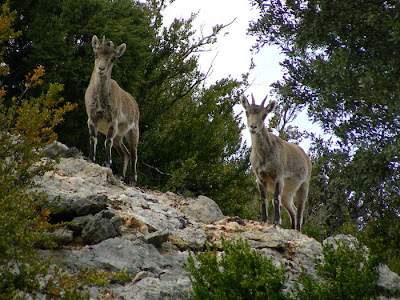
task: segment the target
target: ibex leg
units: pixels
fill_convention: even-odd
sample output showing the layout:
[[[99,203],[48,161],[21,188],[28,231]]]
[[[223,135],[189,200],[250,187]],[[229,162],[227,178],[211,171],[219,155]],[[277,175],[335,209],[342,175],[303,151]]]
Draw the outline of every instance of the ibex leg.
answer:
[[[309,187],[308,183],[303,183],[299,188],[297,192],[296,191],[297,209],[297,225],[296,229],[299,231],[301,231],[302,224],[303,218],[304,208],[307,200],[307,196]]]
[[[266,196],[267,192],[267,190],[266,183],[261,182],[258,180],[257,179],[258,186],[260,193],[262,209],[262,222],[268,222],[268,204]]]
[[[117,136],[114,139],[113,145],[114,147],[117,151],[122,160],[122,162],[121,166],[119,170],[119,175],[123,178],[125,178],[126,172],[130,158],[130,153],[128,149],[126,147],[123,142],[123,137]]]
[[[137,180],[137,168],[136,170],[137,162],[137,151],[139,136],[139,130],[138,128],[134,128],[128,132],[127,137],[128,142],[130,151],[131,167],[131,171],[129,181],[130,184],[135,184]]]
[[[281,221],[280,210],[280,199],[282,194],[283,186],[282,182],[278,180],[277,179],[275,183],[274,202],[274,209],[275,213],[274,218],[274,224],[276,225],[280,225]]]
[[[282,198],[282,203],[285,208],[287,211],[290,217],[292,226],[291,228],[294,229],[296,229],[296,209],[294,205],[293,204],[293,195],[284,195],[280,198]]]
[[[106,137],[105,144],[105,166],[107,167],[111,167],[112,163],[112,152],[113,140],[115,136],[115,126],[112,124],[110,124],[108,130]]]
[[[89,139],[90,141],[89,160],[95,163],[96,157],[97,140],[98,130],[90,118],[88,121],[88,125],[90,137]]]

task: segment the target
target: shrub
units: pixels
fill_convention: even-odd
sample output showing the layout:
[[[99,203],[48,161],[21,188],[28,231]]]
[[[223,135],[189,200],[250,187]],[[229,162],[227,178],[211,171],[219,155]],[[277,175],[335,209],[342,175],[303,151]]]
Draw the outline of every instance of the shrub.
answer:
[[[192,284],[194,299],[199,299],[203,300],[212,299],[218,300],[251,299],[286,299],[283,292],[284,284],[284,274],[282,268],[275,267],[270,260],[262,256],[259,252],[250,249],[247,243],[240,240],[234,242],[222,241],[224,251],[219,260],[216,248],[207,247],[206,251],[198,255],[199,265],[196,267],[196,261],[190,253],[186,267],[190,274],[189,276]]]
[[[338,244],[336,249],[331,245],[327,245],[323,247],[324,262],[317,265],[317,274],[322,280],[316,283],[309,275],[302,274],[299,281],[302,286],[297,285],[297,295],[296,299],[318,299],[322,300],[337,299],[376,299],[379,295],[380,289],[377,283],[378,274],[377,271],[377,262],[375,258],[368,255],[366,248],[360,243],[356,243],[352,245],[343,242]]]

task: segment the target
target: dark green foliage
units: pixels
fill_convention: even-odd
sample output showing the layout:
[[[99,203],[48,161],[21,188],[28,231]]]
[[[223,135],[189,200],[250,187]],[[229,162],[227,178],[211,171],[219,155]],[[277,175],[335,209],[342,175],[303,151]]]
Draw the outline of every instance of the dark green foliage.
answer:
[[[297,292],[296,299],[302,300],[315,299],[323,300],[346,299],[376,299],[379,295],[381,291],[377,283],[378,274],[377,271],[377,261],[373,256],[369,256],[366,248],[359,243],[355,243],[355,245],[350,245],[343,242],[338,245],[336,249],[331,245],[326,245],[323,250],[324,258],[324,262],[317,265],[317,274],[321,280],[317,283],[308,275],[302,275],[300,278],[301,287],[297,284]]]
[[[219,258],[216,248],[211,249],[208,247],[206,251],[198,255],[199,266],[190,254],[186,268],[189,270],[194,293],[194,299],[199,299],[203,300],[212,299],[218,300],[262,299],[285,299],[283,291],[285,277],[281,268],[276,268],[271,262],[256,251],[251,249],[246,242],[239,240],[235,242],[222,241],[224,251]]]
[[[383,216],[369,222],[364,230],[357,235],[360,241],[361,241],[371,249],[371,253],[380,261],[387,264],[390,268],[390,269],[400,275],[400,237],[398,233],[400,229],[400,222],[394,222],[392,221],[398,217],[398,211],[394,209],[388,210],[382,210]],[[396,207],[399,207],[400,203],[396,203]]]
[[[382,293],[382,289],[377,285],[378,275],[377,267],[378,261],[375,256],[369,254],[367,248],[355,240],[351,243],[343,241],[338,243],[337,246],[327,245],[323,247],[324,260],[316,260],[317,274],[320,280],[314,281],[311,276],[303,273],[296,284],[291,296],[281,290],[285,287],[285,278],[282,270],[273,266],[270,260],[262,256],[256,250],[251,250],[245,242],[239,240],[235,242],[223,241],[223,251],[220,255],[215,247],[197,255],[198,262],[190,254],[186,268],[190,273],[190,278],[192,283],[194,299],[306,299],[332,300],[349,299],[376,299]]]

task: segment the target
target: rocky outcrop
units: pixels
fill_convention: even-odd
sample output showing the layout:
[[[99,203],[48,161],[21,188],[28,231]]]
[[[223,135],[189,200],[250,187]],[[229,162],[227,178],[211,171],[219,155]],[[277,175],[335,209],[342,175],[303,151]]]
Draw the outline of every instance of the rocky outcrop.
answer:
[[[92,298],[96,298],[105,293],[112,294],[115,299],[187,299],[191,290],[191,284],[183,265],[187,260],[189,251],[202,251],[207,243],[220,245],[222,237],[246,240],[250,246],[272,259],[274,264],[284,266],[289,283],[293,283],[303,270],[316,279],[314,259],[321,259],[322,245],[314,239],[293,230],[282,229],[269,225],[236,217],[225,217],[215,202],[208,197],[188,198],[172,193],[162,193],[128,186],[115,179],[110,169],[88,162],[82,158],[61,158],[53,171],[36,180],[40,185],[40,189],[48,194],[46,205],[51,208],[52,213],[50,217],[52,222],[68,222],[66,227],[52,233],[60,245],[59,250],[40,250],[39,255],[44,258],[51,258],[52,262],[70,273],[75,272],[82,268],[110,271],[126,270],[134,279],[130,282],[124,284],[114,283],[106,288],[91,287],[90,292]],[[400,281],[398,276],[383,268],[382,272],[391,278],[382,280],[390,283],[390,289],[400,289]]]

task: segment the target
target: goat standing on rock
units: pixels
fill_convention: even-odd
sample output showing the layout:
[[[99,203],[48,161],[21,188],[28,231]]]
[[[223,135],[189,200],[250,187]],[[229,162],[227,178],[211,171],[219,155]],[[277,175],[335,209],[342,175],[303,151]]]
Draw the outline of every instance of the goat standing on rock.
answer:
[[[139,110],[138,105],[134,98],[127,92],[122,89],[115,80],[111,79],[112,68],[115,60],[124,54],[126,48],[126,44],[122,44],[115,49],[112,41],[106,42],[104,36],[101,45],[98,38],[95,34],[92,39],[92,45],[95,56],[95,64],[89,85],[85,94],[85,101],[88,118],[88,125],[90,137],[90,150],[89,159],[95,163],[98,130],[106,136],[105,147],[105,166],[110,167],[112,163],[111,147],[114,147],[122,159],[122,164],[119,172],[122,178],[125,178],[127,168],[130,160],[131,162],[131,171],[129,181],[130,184],[136,183],[137,177],[136,171],[137,155],[137,148],[139,136]],[[122,141],[125,136],[129,146],[129,151]]]
[[[268,190],[273,193],[275,213],[274,224],[279,225],[281,221],[280,212],[280,201],[289,213],[292,223],[292,229],[301,230],[303,214],[308,192],[312,166],[310,159],[300,147],[294,144],[287,142],[272,134],[268,131],[264,124],[266,117],[277,105],[276,101],[271,101],[265,108],[264,106],[267,96],[262,102],[260,106],[255,104],[253,95],[251,106],[246,97],[242,94],[241,101],[246,113],[248,128],[251,134],[252,146],[250,160],[253,171],[257,179],[258,187],[260,192],[262,204],[262,221],[267,223],[267,203],[266,194]],[[297,209],[293,202],[293,195],[296,195],[297,205]]]

